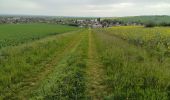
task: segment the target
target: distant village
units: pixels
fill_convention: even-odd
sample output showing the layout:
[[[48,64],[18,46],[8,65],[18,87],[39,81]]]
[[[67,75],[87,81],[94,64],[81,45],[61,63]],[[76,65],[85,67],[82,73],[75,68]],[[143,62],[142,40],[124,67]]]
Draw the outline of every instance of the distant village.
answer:
[[[98,28],[102,28],[116,26],[135,25],[140,25],[142,24],[132,23],[122,23],[119,21],[108,20],[99,18],[77,18],[65,17],[67,18],[63,17],[53,17],[31,16],[0,16],[0,24],[14,24],[31,23],[45,23],[60,24],[64,24],[73,26],[82,27],[82,28],[85,27]]]

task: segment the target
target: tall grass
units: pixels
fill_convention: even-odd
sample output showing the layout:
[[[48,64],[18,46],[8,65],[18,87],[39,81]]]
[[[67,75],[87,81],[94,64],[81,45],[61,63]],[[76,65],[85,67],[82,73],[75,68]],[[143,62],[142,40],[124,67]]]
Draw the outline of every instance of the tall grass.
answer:
[[[44,64],[50,63],[51,59],[58,55],[68,46],[70,42],[79,37],[79,32],[76,32],[72,33],[67,33],[56,36],[51,37],[47,38],[34,42],[26,44],[20,45],[21,46],[11,47],[5,48],[0,51],[0,69],[1,67],[0,74],[0,95],[3,99],[4,96],[7,100],[8,99],[11,97],[12,94],[15,98],[15,92],[13,91],[20,91],[20,86],[24,85],[24,80],[30,77],[32,77],[37,73],[39,73],[41,69],[46,65]]]
[[[104,65],[105,67],[104,69],[107,76],[105,83],[108,87],[108,91],[110,91],[110,95],[106,96],[105,99],[107,99],[114,100],[112,99],[119,100],[131,99],[138,100],[166,100],[170,99],[169,89],[170,85],[170,76],[169,59],[167,62],[163,63],[158,62],[156,58],[154,57],[149,56],[148,52],[145,50],[128,43],[125,41],[112,35],[108,35],[106,31],[99,30],[95,30],[93,31],[96,42],[98,49],[98,51],[101,57],[101,61]]]
[[[132,26],[128,26],[124,27],[117,27],[106,29],[108,32],[109,33],[123,39],[124,40],[128,41],[130,43],[135,45],[139,47],[145,48],[151,55],[152,56],[157,56],[157,58],[159,62],[163,62],[167,60],[165,59],[169,59],[170,55],[170,41],[169,36],[170,38],[170,33],[169,28],[160,27],[152,28],[136,27]]]

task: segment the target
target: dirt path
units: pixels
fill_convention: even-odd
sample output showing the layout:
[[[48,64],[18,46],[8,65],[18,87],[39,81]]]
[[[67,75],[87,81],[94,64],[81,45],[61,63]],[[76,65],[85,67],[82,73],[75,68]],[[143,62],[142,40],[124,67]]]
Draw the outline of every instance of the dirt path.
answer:
[[[88,60],[88,65],[86,73],[87,71],[87,92],[89,99],[96,100],[102,100],[105,94],[106,94],[105,89],[105,87],[103,83],[104,77],[103,67],[101,63],[99,61],[98,55],[96,49],[92,35],[91,30],[90,28],[89,31],[89,45]]]
[[[64,50],[59,53],[57,52],[51,61],[45,65],[44,66],[42,70],[34,77],[32,77],[26,80],[24,80],[24,86],[19,89],[18,92],[14,93],[12,97],[15,97],[12,99],[27,100],[28,96],[29,98],[29,93],[37,88],[41,82],[41,81],[47,77],[49,73],[52,73],[54,66],[55,65],[61,61],[63,57],[65,57],[69,52],[70,54],[70,50],[76,46],[79,42],[77,42],[81,40],[81,36],[77,34],[79,36],[75,37],[74,38],[67,46],[66,46]]]

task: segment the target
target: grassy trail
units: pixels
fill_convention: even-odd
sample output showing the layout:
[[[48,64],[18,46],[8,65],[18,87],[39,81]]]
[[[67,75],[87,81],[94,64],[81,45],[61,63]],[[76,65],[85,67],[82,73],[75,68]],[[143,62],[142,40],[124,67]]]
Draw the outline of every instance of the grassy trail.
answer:
[[[85,79],[84,75],[85,75],[86,62],[88,53],[87,54],[88,48],[88,31],[83,31],[82,33],[81,31],[81,36],[80,41],[77,41],[77,44],[72,49],[68,49],[71,51],[59,62],[61,63],[56,64],[53,73],[52,73],[44,80],[42,82],[36,90],[32,92],[31,98],[34,100],[34,99],[47,100],[80,100],[86,97],[85,96],[84,91],[85,93]]]
[[[96,49],[96,45],[95,45],[91,31],[91,29],[89,29],[89,44],[88,57],[87,72],[86,70],[87,74],[87,87],[88,97],[93,100],[102,100],[104,96],[105,92],[105,87],[103,83],[104,79],[104,75],[105,76],[103,71],[103,67],[101,63],[99,62],[98,55]]]

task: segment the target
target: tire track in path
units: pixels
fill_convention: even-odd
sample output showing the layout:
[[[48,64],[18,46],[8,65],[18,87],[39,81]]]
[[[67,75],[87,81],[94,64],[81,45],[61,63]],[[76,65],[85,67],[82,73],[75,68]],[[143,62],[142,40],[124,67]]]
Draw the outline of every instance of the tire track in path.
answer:
[[[89,43],[88,58],[88,65],[86,73],[87,73],[87,90],[88,98],[92,100],[103,100],[104,96],[106,93],[106,88],[104,84],[104,77],[105,77],[102,64],[100,63],[96,48],[96,46],[94,42],[92,34],[91,29],[89,29]]]

